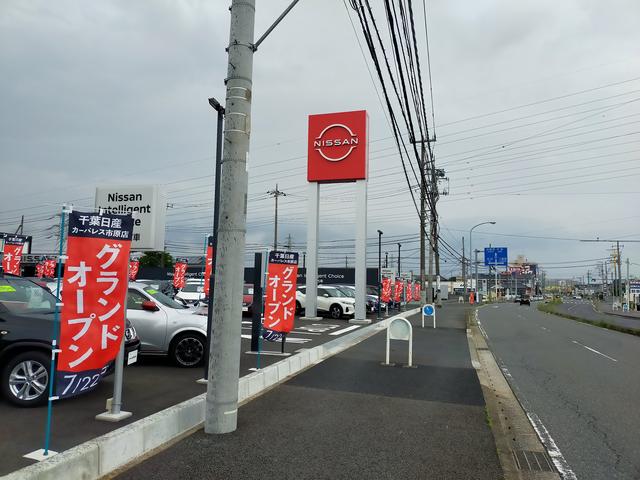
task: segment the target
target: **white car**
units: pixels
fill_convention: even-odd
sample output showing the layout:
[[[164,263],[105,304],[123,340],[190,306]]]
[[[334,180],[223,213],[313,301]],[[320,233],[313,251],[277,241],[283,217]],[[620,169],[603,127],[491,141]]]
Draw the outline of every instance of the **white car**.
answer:
[[[200,302],[205,298],[204,289],[204,282],[200,280],[201,281],[188,281],[182,289],[176,294],[175,299],[180,301],[186,305],[198,304]]]
[[[329,286],[318,286],[317,308],[318,312],[325,312],[329,313],[330,317],[338,320],[344,316],[352,316],[355,312],[355,299],[351,298],[336,288]],[[296,310],[301,311],[305,308],[306,290],[306,286],[299,286],[296,292]]]

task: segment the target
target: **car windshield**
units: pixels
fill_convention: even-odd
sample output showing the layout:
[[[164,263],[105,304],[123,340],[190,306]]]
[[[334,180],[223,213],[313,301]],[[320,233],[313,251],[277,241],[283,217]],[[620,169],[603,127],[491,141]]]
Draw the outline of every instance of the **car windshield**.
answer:
[[[335,289],[344,294],[344,296],[351,298],[355,298],[355,291],[352,289],[348,287],[335,287]]]
[[[188,283],[185,286],[182,290],[183,292],[188,293],[194,293],[203,292],[203,285],[201,284]]]
[[[24,279],[4,277],[0,279],[0,304],[9,311],[15,314],[53,313],[55,308],[56,298],[47,290],[32,282]]]
[[[330,288],[326,288],[326,286],[324,290],[325,290],[327,294],[331,297],[344,298],[352,298],[347,295],[337,288],[332,287]]]
[[[159,291],[151,287],[145,287],[144,290],[145,292],[163,305],[170,308],[177,309],[185,309],[189,307],[187,307],[175,301],[166,295]]]

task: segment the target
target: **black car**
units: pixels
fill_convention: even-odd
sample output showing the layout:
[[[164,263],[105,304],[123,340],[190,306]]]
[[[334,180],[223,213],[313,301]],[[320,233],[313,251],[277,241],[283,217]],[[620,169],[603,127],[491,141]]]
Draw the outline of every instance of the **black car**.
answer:
[[[51,362],[51,343],[53,331],[54,311],[57,299],[48,290],[29,280],[18,277],[5,276],[0,278],[0,390],[6,399],[16,405],[26,407],[40,405],[47,402],[48,396]],[[140,342],[132,326],[127,322],[125,333],[125,359],[131,351],[139,350]],[[113,371],[113,361],[107,371]]]
[[[530,307],[531,303],[530,296],[528,295],[523,295],[520,299],[520,305],[529,305]]]

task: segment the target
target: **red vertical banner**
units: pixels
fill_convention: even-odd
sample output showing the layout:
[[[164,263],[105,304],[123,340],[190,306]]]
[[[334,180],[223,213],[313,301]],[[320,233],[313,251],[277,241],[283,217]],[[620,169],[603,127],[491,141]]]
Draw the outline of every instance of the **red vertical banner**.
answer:
[[[185,277],[187,266],[187,262],[183,260],[180,260],[175,263],[174,267],[174,271],[173,284],[174,288],[179,289],[184,288],[185,284]]]
[[[405,301],[408,303],[412,301],[412,295],[413,291],[412,282],[409,280],[406,281],[405,292]]]
[[[7,236],[4,240],[2,267],[4,272],[8,274],[17,275],[21,274],[20,264],[24,246],[24,238],[16,236]]]
[[[69,225],[67,245],[67,258],[63,282],[63,305],[61,309],[60,351],[56,374],[56,393],[59,398],[73,396],[94,388],[106,371],[107,367],[116,357],[124,337],[126,299],[128,284],[127,272],[133,226],[132,215],[120,215],[71,212],[69,216]]]
[[[56,268],[56,264],[57,264],[56,260],[48,259],[44,261],[44,277],[50,278],[54,278],[56,274],[55,270]]]
[[[288,333],[293,329],[294,323],[298,265],[298,252],[270,251],[269,256],[268,271],[264,317],[264,328],[277,332]]]
[[[44,276],[45,266],[44,262],[40,262],[36,264],[36,276],[39,278],[43,278]]]
[[[382,280],[381,297],[381,301],[386,303],[390,302],[391,298],[391,279],[387,277],[383,277]]]
[[[140,263],[138,260],[131,260],[129,263],[129,281],[135,281],[137,277],[139,269]]]
[[[414,289],[414,293],[413,297],[414,301],[420,301],[421,293],[421,286],[419,282],[415,284]]]
[[[402,301],[402,296],[404,285],[403,281],[399,278],[396,278],[394,296],[394,300],[397,304],[398,303]]]
[[[210,278],[212,274],[213,266],[213,236],[208,237],[205,265],[204,286],[204,291],[205,297],[209,297],[209,290]]]

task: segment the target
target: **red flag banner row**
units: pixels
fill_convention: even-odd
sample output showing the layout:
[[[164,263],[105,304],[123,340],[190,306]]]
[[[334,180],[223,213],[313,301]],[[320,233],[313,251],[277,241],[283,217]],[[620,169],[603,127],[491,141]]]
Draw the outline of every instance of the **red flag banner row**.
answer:
[[[61,308],[60,349],[56,374],[56,393],[59,398],[73,396],[94,388],[105,373],[109,364],[115,359],[122,343],[125,330],[126,297],[128,286],[128,277],[127,273],[133,226],[132,215],[120,215],[71,212],[69,218],[66,267],[63,279],[63,303]]]

